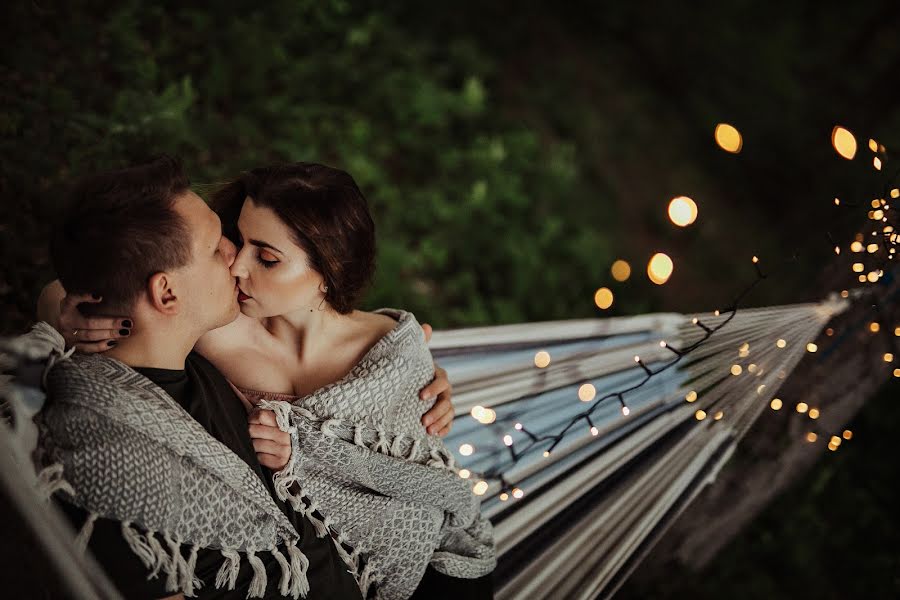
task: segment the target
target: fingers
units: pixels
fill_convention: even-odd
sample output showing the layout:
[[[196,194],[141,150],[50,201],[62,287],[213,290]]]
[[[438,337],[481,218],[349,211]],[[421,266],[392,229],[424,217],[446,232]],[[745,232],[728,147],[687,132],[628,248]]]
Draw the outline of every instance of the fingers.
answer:
[[[257,458],[260,464],[274,471],[279,471],[285,468],[289,461],[289,457],[288,459],[263,453],[262,454],[258,453]]]
[[[449,397],[441,397],[429,411],[422,417],[422,422],[429,434],[436,435],[450,423],[451,423],[454,417],[452,404]]]
[[[449,432],[449,427],[452,423],[454,416],[452,405],[448,399],[439,401],[442,407],[446,402],[446,409],[434,422],[428,429],[430,434],[434,435],[438,435],[442,430],[447,429]]]
[[[290,435],[286,432],[282,431],[276,427],[258,424],[250,424],[249,429],[250,437],[254,439],[263,439],[273,441],[278,444],[290,447],[291,442]]]
[[[125,328],[119,329],[85,329],[79,328],[76,333],[73,329],[73,338],[79,343],[83,343],[114,340],[130,336],[130,329]]]
[[[427,400],[436,397],[451,390],[451,385],[446,370],[445,370],[435,365],[435,377],[427,386],[420,391],[420,399]]]
[[[117,342],[114,340],[106,340],[102,341],[89,343],[79,343],[75,344],[76,351],[87,354],[104,352],[116,346]]]
[[[289,444],[287,445],[280,444],[268,439],[252,439],[253,446],[257,454],[267,454],[286,459],[290,457],[291,449]]]
[[[254,423],[263,425],[277,427],[277,422],[274,411],[255,408],[248,417],[248,422],[252,424]]]
[[[449,433],[451,431],[452,425],[452,420],[448,425],[436,434],[434,434],[440,437],[446,437]]]
[[[432,336],[433,330],[431,325],[427,323],[423,323],[421,326],[423,330],[425,338],[426,343],[430,342]]]

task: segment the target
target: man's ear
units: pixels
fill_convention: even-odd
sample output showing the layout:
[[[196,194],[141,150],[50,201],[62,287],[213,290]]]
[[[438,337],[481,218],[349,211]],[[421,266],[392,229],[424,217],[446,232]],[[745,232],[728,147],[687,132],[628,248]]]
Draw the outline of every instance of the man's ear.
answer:
[[[175,293],[173,280],[170,274],[164,272],[160,272],[151,276],[148,282],[147,287],[148,298],[151,305],[155,310],[168,315],[178,314],[179,308],[178,298]]]

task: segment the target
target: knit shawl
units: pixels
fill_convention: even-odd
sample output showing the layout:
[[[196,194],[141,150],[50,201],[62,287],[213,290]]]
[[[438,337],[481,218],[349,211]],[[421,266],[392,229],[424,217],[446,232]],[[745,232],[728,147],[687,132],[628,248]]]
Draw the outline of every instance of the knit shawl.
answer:
[[[253,470],[226,446],[214,438],[163,390],[125,364],[101,355],[74,355],[64,352],[64,339],[46,323],[38,323],[28,335],[46,350],[47,365],[44,377],[47,401],[37,420],[40,431],[38,462],[47,493],[65,493],[70,501],[90,514],[77,539],[84,548],[98,516],[120,521],[123,538],[154,577],[164,572],[168,591],[180,590],[191,597],[199,586],[213,583],[200,581],[194,573],[198,548],[219,549],[224,559],[214,585],[234,589],[242,553],[254,569],[248,597],[261,597],[269,584],[279,586],[280,594],[297,598],[309,592],[307,576],[308,560],[295,545],[300,537]],[[271,552],[282,568],[280,581],[269,582],[259,552]],[[181,543],[190,549],[182,553]],[[278,547],[286,548],[286,557]]]
[[[491,572],[496,564],[491,525],[480,513],[480,502],[473,493],[471,481],[461,478],[452,456],[438,437],[427,434],[419,419],[430,406],[419,398],[418,391],[433,379],[435,369],[420,326],[411,313],[389,309],[379,311],[398,320],[397,326],[378,342],[344,378],[309,395],[286,402],[258,392],[261,407],[275,411],[280,429],[291,432],[294,446],[289,464],[275,476],[276,493],[313,519],[321,535],[333,536],[366,596],[373,583],[376,599],[391,600],[408,598],[416,588],[429,564],[441,573],[458,578],[478,578]],[[317,524],[313,511],[325,517]]]

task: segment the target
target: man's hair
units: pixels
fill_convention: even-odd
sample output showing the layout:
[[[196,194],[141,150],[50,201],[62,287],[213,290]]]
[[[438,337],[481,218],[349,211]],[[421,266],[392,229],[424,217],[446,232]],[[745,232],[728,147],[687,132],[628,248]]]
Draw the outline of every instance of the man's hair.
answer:
[[[189,263],[191,256],[189,231],[183,220],[173,208],[175,198],[189,189],[189,182],[177,158],[162,156],[149,162],[127,168],[84,177],[72,187],[65,206],[53,230],[50,247],[51,258],[57,275],[68,293],[94,293],[104,297],[100,304],[82,304],[81,308],[85,313],[108,314],[112,311],[127,311],[132,307],[153,274],[179,268]]]

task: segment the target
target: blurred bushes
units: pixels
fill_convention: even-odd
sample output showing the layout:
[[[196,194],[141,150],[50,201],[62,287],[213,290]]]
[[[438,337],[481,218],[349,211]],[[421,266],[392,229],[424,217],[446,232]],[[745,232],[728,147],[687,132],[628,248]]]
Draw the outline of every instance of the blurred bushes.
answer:
[[[221,2],[197,9],[181,3],[122,2],[110,9],[107,3],[80,1],[45,9],[39,2],[6,6],[2,130],[3,256],[2,304],[8,315],[3,329],[18,329],[30,320],[36,291],[51,277],[42,241],[64,185],[75,175],[129,163],[163,151],[181,156],[200,192],[246,168],[269,162],[315,160],[349,170],[369,198],[379,229],[380,249],[377,282],[366,304],[406,306],[437,326],[560,318],[590,314],[593,283],[585,274],[612,261],[601,225],[606,219],[601,206],[574,214],[566,208],[580,182],[574,150],[504,116],[491,91],[494,63],[473,41],[462,37],[441,43],[414,29],[400,27],[387,11],[336,1]]]

